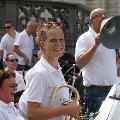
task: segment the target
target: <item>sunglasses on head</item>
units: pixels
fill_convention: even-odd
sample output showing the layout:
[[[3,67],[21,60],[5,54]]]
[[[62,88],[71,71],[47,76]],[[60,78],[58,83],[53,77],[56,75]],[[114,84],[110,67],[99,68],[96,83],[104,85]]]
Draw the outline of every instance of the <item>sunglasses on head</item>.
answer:
[[[46,28],[55,28],[53,27],[58,28],[56,27],[62,28],[63,27],[63,23],[61,22],[47,22],[49,23],[45,23],[42,25]]]
[[[17,88],[18,87],[18,83],[12,83],[8,85],[10,86],[8,87],[13,88]]]
[[[7,60],[10,62],[18,62],[18,59],[11,59]]]
[[[13,26],[5,26],[5,29],[9,29]]]

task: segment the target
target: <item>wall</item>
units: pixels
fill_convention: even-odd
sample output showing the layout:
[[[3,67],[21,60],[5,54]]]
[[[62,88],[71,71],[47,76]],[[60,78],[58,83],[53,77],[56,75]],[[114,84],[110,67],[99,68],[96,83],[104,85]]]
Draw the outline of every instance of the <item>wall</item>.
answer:
[[[72,3],[80,3],[86,6],[91,9],[97,8],[98,7],[105,8],[107,12],[109,17],[117,15],[120,15],[120,0],[46,0],[49,1],[60,1]]]

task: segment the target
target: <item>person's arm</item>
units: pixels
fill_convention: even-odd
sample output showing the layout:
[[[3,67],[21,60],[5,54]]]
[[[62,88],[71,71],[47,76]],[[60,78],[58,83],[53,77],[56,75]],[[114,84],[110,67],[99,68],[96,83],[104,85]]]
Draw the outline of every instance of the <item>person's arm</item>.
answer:
[[[70,116],[75,118],[78,119],[79,111],[80,113],[80,108],[75,101],[72,101],[72,102],[65,106],[63,106],[59,108],[50,108],[42,107],[39,103],[31,102],[27,102],[27,115],[29,120],[46,120],[57,117],[65,115],[63,116]]]
[[[76,60],[76,64],[79,69],[83,68],[84,66],[88,64],[95,53],[100,43],[100,39],[99,36],[100,35],[96,36],[95,41],[95,45],[86,52],[78,57]]]
[[[27,56],[25,56],[27,55],[23,53],[19,48],[19,46],[15,45],[14,44],[13,50],[15,53],[24,58],[26,64],[29,64],[29,60]]]

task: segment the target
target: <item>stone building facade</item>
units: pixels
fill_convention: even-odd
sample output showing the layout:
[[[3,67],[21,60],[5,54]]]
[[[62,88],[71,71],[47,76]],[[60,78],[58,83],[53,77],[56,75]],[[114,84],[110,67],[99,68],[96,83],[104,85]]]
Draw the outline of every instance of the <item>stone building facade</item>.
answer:
[[[108,14],[108,16],[112,17],[110,16],[120,15],[120,0],[49,0],[52,1],[60,1],[72,3],[80,3],[86,6],[91,9],[98,8],[96,7],[101,7],[105,9],[106,9],[106,10]]]
[[[118,0],[0,0],[0,40],[4,33],[4,24],[5,20],[11,19],[12,20],[16,23],[16,28],[18,31],[22,31],[24,28],[26,24],[26,22],[30,20],[30,19],[34,19],[38,21],[40,17],[45,17],[47,21],[60,21],[64,23],[64,27],[66,46],[66,52],[68,52],[72,54],[74,54],[74,50],[76,41],[80,34],[81,34],[88,29],[88,17],[91,10],[95,8],[100,7],[105,8],[109,17],[113,16],[118,15],[120,14],[120,1]],[[38,49],[37,45],[36,44],[36,49]]]

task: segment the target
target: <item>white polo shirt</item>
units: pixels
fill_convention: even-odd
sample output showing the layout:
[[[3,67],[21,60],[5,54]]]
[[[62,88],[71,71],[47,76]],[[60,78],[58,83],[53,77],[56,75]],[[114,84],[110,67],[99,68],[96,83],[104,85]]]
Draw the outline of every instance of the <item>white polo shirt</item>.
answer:
[[[19,71],[15,71],[16,75],[16,81],[18,84],[17,91],[15,92],[18,92],[22,90],[25,90],[26,86],[25,88],[25,83],[22,75],[17,72]]]
[[[17,31],[16,34],[15,38],[14,38],[7,33],[2,37],[0,44],[0,50],[4,50],[4,58],[6,58],[6,55],[9,53],[13,53],[13,46],[16,39],[18,38],[19,34]]]
[[[25,91],[22,95],[19,102],[20,109],[22,110],[23,114],[26,113],[26,108],[24,108],[25,106],[26,101],[37,102],[37,103],[41,103],[42,106],[49,107],[49,105],[53,90],[59,85],[66,85],[66,83],[62,74],[60,66],[59,66],[58,70],[57,70],[50,65],[42,56],[41,58],[33,68],[27,72],[26,77],[25,75],[27,89]],[[60,100],[62,99],[60,98],[65,98],[65,100],[68,100],[69,98],[69,92],[68,88],[63,88],[59,90],[55,98],[53,105],[53,107],[60,107],[61,105]],[[64,117],[62,116],[57,118],[51,119],[52,120],[64,120]]]
[[[24,120],[20,114],[14,106],[14,103],[7,104],[0,100],[0,120]]]
[[[20,33],[19,37],[17,39],[14,44],[15,45],[19,46],[19,49],[25,54],[26,54],[29,60],[29,65],[31,66],[32,59],[32,55],[34,47],[33,37],[31,34],[30,36],[26,33],[25,29],[24,31]],[[19,58],[18,64],[22,65],[26,65],[25,64],[24,58],[18,55],[17,54],[18,60]]]
[[[118,81],[116,79],[117,75],[116,60],[116,53],[114,49],[109,49],[105,47],[101,44],[100,44],[92,58],[89,63],[82,68],[83,82],[84,85],[87,86],[93,85],[104,86],[109,86],[114,84]],[[75,54],[75,59],[76,59],[82,54],[89,50],[91,48],[92,48],[95,43],[95,36],[97,35],[95,31],[90,28],[88,28],[90,29],[79,37],[76,43]]]

